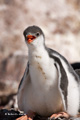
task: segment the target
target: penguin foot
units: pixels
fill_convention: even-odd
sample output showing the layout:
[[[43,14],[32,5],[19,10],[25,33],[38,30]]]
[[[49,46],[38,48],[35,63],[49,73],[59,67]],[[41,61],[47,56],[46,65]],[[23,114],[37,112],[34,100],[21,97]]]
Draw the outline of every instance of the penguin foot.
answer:
[[[50,120],[52,120],[55,119],[53,120],[60,118],[69,118],[69,115],[65,112],[61,112],[59,113],[53,114],[50,118]]]
[[[36,113],[32,112],[29,111],[27,115],[22,116],[16,119],[17,120],[33,120],[34,116],[35,118],[35,114]]]
[[[31,118],[26,115],[21,117],[20,117],[15,120],[32,120],[32,118]]]

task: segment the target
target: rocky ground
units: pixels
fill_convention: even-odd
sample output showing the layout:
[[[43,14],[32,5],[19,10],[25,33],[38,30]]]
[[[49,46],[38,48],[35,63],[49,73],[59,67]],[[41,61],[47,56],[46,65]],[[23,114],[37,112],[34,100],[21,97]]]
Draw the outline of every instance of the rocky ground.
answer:
[[[12,110],[3,109],[1,110],[0,111],[0,120],[15,120],[20,117],[22,116],[26,116],[25,115],[24,113],[17,110],[17,111],[12,109]],[[63,118],[53,119],[55,118],[51,119],[49,118],[51,117],[44,117],[37,115],[36,115],[33,120],[80,120],[80,117],[73,117],[66,119],[68,118]],[[19,119],[22,120],[24,119]],[[24,120],[26,120],[25,118]]]
[[[80,0],[49,0],[42,0],[44,1],[36,0],[9,0],[0,0],[0,109],[6,109],[0,111],[0,120],[3,119],[1,116],[4,116],[5,111],[10,112],[20,113],[17,111],[18,105],[17,107],[17,101],[16,97],[18,89],[19,84],[25,70],[27,62],[27,47],[24,40],[23,34],[23,30],[30,25],[36,25],[40,26],[43,30],[45,34],[46,41],[46,45],[51,48],[56,50],[60,53],[65,56],[70,63],[76,62],[80,62]],[[11,111],[10,108],[14,108],[17,110],[16,111],[13,110]],[[9,116],[10,118],[8,119],[13,119],[11,118],[13,117]],[[6,120],[9,118],[4,118],[4,120]]]

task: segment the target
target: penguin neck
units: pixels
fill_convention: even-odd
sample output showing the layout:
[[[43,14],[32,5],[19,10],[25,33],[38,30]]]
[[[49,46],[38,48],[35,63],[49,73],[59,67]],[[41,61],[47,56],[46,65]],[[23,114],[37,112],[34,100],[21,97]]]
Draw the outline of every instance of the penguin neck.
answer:
[[[48,57],[48,54],[45,48],[45,45],[41,45],[39,46],[33,47],[35,46],[30,46],[28,50],[28,57],[29,61],[31,61],[36,57],[40,57],[38,58],[43,57]]]

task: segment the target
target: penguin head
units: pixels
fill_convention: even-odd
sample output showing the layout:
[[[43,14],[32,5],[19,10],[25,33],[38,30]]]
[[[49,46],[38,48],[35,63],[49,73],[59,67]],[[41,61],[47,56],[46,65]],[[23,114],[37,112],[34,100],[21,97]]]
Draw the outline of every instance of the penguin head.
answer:
[[[44,35],[42,30],[37,26],[30,26],[24,30],[23,34],[25,38],[25,40],[28,46],[34,46],[34,47],[43,45],[44,43]]]

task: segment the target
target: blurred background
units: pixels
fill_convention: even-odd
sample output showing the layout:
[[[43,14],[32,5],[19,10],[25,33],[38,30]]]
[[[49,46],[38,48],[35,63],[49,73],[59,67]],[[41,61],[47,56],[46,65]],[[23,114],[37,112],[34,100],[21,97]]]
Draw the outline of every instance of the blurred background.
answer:
[[[44,1],[38,0],[0,0],[0,108],[9,108],[14,107],[12,108],[17,108],[16,100],[16,96],[19,83],[23,75],[27,62],[27,47],[24,40],[23,33],[24,29],[29,26],[32,25],[36,25],[40,27],[44,32],[46,40],[46,45],[62,54],[70,63],[76,62],[80,62],[80,0],[42,0]]]

